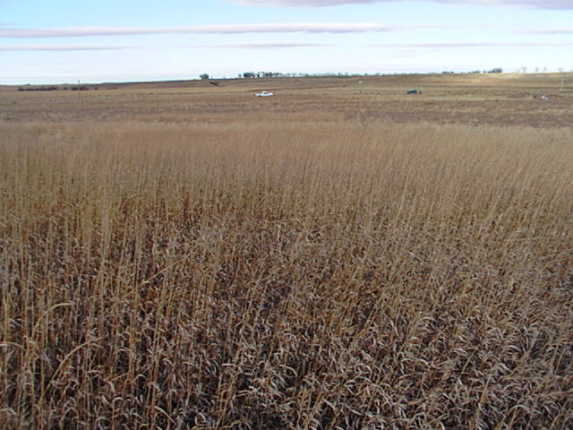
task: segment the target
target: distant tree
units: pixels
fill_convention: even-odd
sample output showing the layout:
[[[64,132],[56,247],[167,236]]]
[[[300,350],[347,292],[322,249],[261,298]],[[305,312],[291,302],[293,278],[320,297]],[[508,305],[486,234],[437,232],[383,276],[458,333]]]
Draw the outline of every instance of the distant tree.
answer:
[[[264,78],[278,78],[282,76],[282,74],[277,72],[262,72]]]
[[[253,72],[247,72],[243,73],[243,78],[250,79],[257,77],[255,76],[257,75]]]
[[[201,80],[207,80],[209,79],[209,75],[205,73],[203,74],[201,74],[200,77]]]

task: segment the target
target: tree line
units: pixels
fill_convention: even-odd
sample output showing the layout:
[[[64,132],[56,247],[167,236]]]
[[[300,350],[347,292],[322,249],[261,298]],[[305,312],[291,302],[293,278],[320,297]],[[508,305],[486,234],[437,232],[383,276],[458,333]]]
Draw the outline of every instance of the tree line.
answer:
[[[385,73],[293,73],[271,72],[263,72],[244,72],[237,75],[237,79],[259,79],[282,78],[301,78],[324,77],[357,77],[380,76],[389,75]],[[503,73],[503,68],[494,68],[494,69],[482,71],[478,70],[467,72],[443,71],[442,74],[466,74],[489,73]],[[199,76],[201,80],[220,79],[212,77],[209,74],[205,73]],[[401,73],[404,74],[418,74],[416,73]],[[436,73],[427,73],[431,75]]]

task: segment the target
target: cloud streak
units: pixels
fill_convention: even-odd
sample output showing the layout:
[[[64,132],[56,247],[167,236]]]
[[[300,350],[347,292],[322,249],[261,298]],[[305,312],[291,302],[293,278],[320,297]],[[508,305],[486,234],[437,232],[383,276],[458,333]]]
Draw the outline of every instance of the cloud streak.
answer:
[[[57,45],[26,45],[22,46],[0,46],[0,52],[19,52],[36,51],[34,52],[43,51],[110,51],[128,49],[131,47],[119,46],[86,46],[64,45],[63,46]]]
[[[525,6],[548,9],[573,9],[573,3],[569,0],[425,0],[431,2],[438,3],[458,5],[468,4],[490,6]],[[253,6],[299,6],[303,7],[307,6],[312,7],[330,6],[360,4],[399,2],[404,2],[409,0],[238,0],[234,2],[244,5]]]
[[[206,48],[213,48],[236,49],[275,49],[298,48],[330,47],[334,45],[326,44],[302,43],[292,43],[270,42],[268,43],[261,43],[239,44],[231,44],[209,45],[200,45],[195,47]]]
[[[526,33],[533,34],[543,34],[554,35],[569,34],[573,34],[573,26],[572,28],[552,29],[529,30],[528,30],[524,32]]]
[[[288,24],[264,24],[242,25],[220,25],[185,27],[160,28],[152,27],[76,27],[54,28],[32,28],[28,29],[16,28],[0,28],[0,38],[51,38],[74,37],[121,36],[170,34],[231,34],[254,33],[358,33],[391,31],[390,27],[379,23],[292,23]]]
[[[444,48],[448,49],[453,48],[518,48],[543,47],[564,47],[573,46],[573,42],[527,42],[509,43],[497,42],[467,43],[463,42],[457,43],[423,43],[401,44],[375,44],[370,46],[381,48],[417,48],[440,49]]]

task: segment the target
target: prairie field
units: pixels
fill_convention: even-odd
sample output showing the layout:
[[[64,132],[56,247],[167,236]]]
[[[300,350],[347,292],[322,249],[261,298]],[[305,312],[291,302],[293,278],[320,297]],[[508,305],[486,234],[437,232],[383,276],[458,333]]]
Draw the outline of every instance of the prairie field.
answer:
[[[573,77],[564,76],[414,76],[368,78],[323,78],[155,83],[105,85],[86,91],[22,92],[13,87],[0,87],[0,429],[477,429],[573,429]],[[253,97],[261,89],[273,91],[276,97]],[[423,89],[421,96],[404,95],[411,87]]]

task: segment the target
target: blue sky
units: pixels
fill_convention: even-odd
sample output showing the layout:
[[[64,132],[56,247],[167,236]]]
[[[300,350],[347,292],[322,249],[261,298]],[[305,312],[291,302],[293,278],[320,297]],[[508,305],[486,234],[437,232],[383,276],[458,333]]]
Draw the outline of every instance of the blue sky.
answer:
[[[527,72],[573,70],[573,0],[209,0],[164,0],[160,1],[102,0],[95,2],[80,2],[76,0],[0,0],[0,84],[49,83],[184,79],[197,78],[202,72],[217,77],[233,77],[243,72],[258,71],[315,73],[345,72],[362,73],[435,72],[446,70],[465,71],[501,67],[510,73],[527,67]]]

